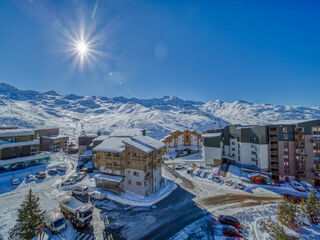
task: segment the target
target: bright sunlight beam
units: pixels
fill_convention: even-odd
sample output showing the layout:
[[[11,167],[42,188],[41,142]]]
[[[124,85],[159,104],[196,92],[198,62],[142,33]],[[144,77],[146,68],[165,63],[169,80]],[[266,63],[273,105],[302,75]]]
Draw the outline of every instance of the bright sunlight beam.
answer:
[[[79,54],[82,55],[86,55],[89,49],[88,48],[88,44],[86,42],[82,41],[78,42],[76,44],[76,52],[77,50]]]

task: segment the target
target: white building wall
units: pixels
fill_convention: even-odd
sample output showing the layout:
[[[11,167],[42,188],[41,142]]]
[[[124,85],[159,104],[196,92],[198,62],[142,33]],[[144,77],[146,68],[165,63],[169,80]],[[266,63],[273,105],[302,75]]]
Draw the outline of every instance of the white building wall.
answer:
[[[264,145],[259,145],[259,150],[258,154],[259,158],[259,168],[263,170],[268,170],[269,168],[269,163],[268,150],[269,152],[268,144],[262,144]]]
[[[198,141],[198,140],[197,136],[191,133],[191,145],[195,146],[199,146]]]
[[[129,191],[137,194],[143,196],[145,196],[147,193],[148,184],[145,184],[145,172],[141,170],[131,169],[125,169],[125,174],[124,172],[125,177],[124,184],[124,191]],[[139,173],[139,176],[135,176],[134,173],[135,172]],[[140,184],[142,185],[137,185],[138,182],[142,183]],[[129,184],[129,180],[131,180],[131,184]]]
[[[203,146],[202,151],[203,151],[204,161],[206,165],[213,165],[213,160],[216,159],[221,159],[222,155],[222,148],[218,147],[209,147]]]
[[[245,143],[241,142],[240,145],[240,163],[245,165],[249,165],[258,167],[254,161],[252,161],[252,156],[251,151],[252,153],[251,144],[252,143]]]

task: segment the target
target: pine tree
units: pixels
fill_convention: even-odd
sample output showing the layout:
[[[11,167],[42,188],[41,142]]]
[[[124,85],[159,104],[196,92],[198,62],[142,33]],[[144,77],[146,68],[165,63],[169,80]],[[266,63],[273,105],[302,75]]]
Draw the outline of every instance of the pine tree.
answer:
[[[295,228],[296,226],[296,214],[298,209],[296,205],[293,200],[289,201],[285,199],[278,205],[278,219],[281,223],[286,225],[290,227],[291,228]]]
[[[284,228],[282,226],[275,222],[273,222],[270,230],[270,239],[275,240],[287,240],[289,239],[285,232]]]
[[[319,222],[320,214],[320,204],[316,196],[316,191],[314,190],[309,193],[309,194],[304,207],[304,211],[306,215],[311,223],[316,224]]]
[[[25,199],[18,210],[18,217],[15,225],[10,231],[9,235],[9,239],[15,239],[28,240],[34,238],[38,234],[40,229],[43,222],[42,212],[39,205],[39,198],[34,194],[33,194],[31,188]]]

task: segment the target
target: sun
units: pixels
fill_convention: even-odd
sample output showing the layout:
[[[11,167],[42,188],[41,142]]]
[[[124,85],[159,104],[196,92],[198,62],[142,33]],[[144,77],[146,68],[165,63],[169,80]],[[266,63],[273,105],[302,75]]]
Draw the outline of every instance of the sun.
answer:
[[[82,56],[87,54],[89,49],[88,47],[88,43],[87,43],[83,41],[79,41],[78,43],[77,41],[75,48],[77,49],[75,49],[78,53],[78,54],[82,55]]]

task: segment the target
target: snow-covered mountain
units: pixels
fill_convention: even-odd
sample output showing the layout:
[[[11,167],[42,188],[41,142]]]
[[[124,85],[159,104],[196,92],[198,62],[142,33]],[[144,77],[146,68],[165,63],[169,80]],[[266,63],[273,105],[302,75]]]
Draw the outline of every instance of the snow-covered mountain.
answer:
[[[61,128],[61,132],[74,136],[78,136],[81,132],[94,133],[99,129],[108,134],[129,129],[146,129],[149,135],[159,138],[163,137],[173,130],[193,129],[201,132],[209,129],[220,128],[230,123],[257,124],[287,119],[309,119],[320,118],[320,108],[313,108],[250,103],[243,101],[237,101],[230,103],[217,100],[205,103],[201,102],[183,100],[176,97],[170,97],[166,96],[162,98],[144,99],[117,97],[78,96],[73,94],[63,96],[53,91],[42,93],[35,91],[23,91],[4,83],[0,83],[0,125],[7,126],[16,125],[20,127],[36,128],[41,127],[51,127],[56,126]]]

